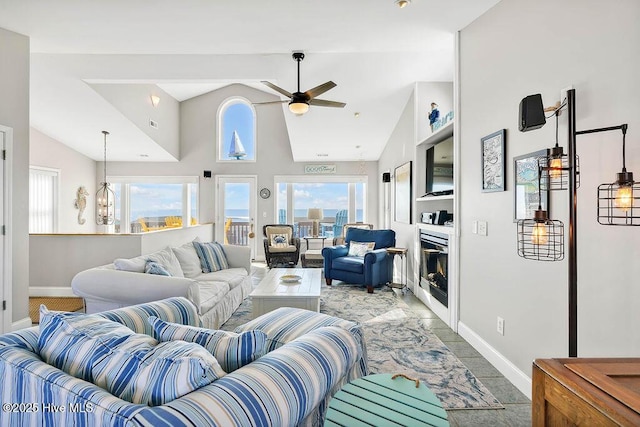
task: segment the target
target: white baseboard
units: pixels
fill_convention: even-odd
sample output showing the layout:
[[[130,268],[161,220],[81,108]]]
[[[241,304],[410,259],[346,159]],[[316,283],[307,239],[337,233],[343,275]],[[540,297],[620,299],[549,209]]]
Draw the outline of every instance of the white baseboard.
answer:
[[[29,287],[29,296],[32,297],[78,297],[73,292],[71,287]]]
[[[15,322],[12,323],[12,331],[15,331],[31,327],[32,325],[32,321],[30,317],[27,317]]]
[[[523,372],[494,348],[485,341],[476,333],[462,322],[458,322],[458,334],[461,336],[471,345],[516,387],[531,400],[532,395],[532,379]]]

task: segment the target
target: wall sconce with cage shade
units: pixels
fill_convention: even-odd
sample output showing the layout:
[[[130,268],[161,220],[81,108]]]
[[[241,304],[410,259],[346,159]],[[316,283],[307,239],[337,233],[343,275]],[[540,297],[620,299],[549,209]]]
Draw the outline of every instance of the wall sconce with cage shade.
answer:
[[[622,125],[623,141],[622,156],[623,162],[622,171],[616,174],[616,182],[609,184],[601,184],[598,188],[598,223],[605,225],[617,225],[640,226],[640,183],[635,182],[633,178],[633,173],[626,170],[626,138],[627,124]]]
[[[540,161],[540,187],[551,190],[560,189],[567,189],[569,194],[569,226],[567,250],[568,266],[568,331],[569,357],[577,357],[577,279],[577,189],[579,185],[578,157],[576,153],[576,135],[622,130],[623,135],[623,163],[622,172],[618,173],[616,181],[611,184],[603,184],[598,187],[598,223],[605,225],[619,225],[636,226],[640,225],[640,186],[634,182],[632,173],[626,171],[625,158],[625,144],[627,124],[616,126],[578,131],[576,129],[576,112],[575,89],[569,89],[565,103],[555,108],[556,120],[556,145],[547,158]],[[554,259],[552,250],[548,245],[557,230],[547,227],[547,218],[541,213],[536,212],[536,217],[532,220],[523,220],[522,228],[518,227],[519,252],[527,253],[526,259],[560,261],[564,256]],[[565,106],[568,113],[568,152],[566,156],[557,143],[557,115]],[[520,249],[520,240],[525,240],[525,233],[528,240],[526,248]],[[524,229],[524,221],[533,221],[528,229]],[[525,125],[523,131],[539,128],[539,126],[529,128]],[[540,253],[551,256],[539,257],[533,256]],[[537,111],[538,114],[544,115],[544,111]],[[565,234],[559,228],[558,233]],[[543,232],[542,224],[546,225]]]
[[[517,221],[518,237],[518,255],[526,259],[541,261],[559,261],[564,259],[564,225],[561,221],[549,219],[547,211],[542,209],[541,203],[539,203],[538,208],[535,212],[533,219],[521,219]],[[540,183],[543,168],[539,166],[538,171],[538,200],[542,200],[540,193],[541,189]]]
[[[107,182],[107,171],[106,167],[107,161],[107,151],[106,151],[108,131],[102,131],[104,138],[104,173],[103,177],[105,179],[99,184],[99,188],[96,194],[96,225],[112,225],[115,221],[115,193],[110,187],[110,183]]]

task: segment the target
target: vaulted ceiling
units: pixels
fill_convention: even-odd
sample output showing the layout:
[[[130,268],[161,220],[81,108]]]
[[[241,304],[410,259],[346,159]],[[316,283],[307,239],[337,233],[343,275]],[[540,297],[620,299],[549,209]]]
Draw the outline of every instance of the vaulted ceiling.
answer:
[[[303,50],[307,56],[301,65],[301,87],[303,91],[329,80],[338,84],[319,98],[346,102],[345,109],[313,107],[305,116],[296,116],[287,111],[287,104],[256,107],[259,115],[260,108],[284,108],[294,161],[378,160],[417,81],[453,81],[455,33],[494,5],[499,0],[414,0],[402,10],[392,0],[284,0],[190,1],[96,0],[0,0],[0,27],[29,36],[31,43],[31,125],[39,130],[96,160],[102,159],[102,128],[111,130],[110,160],[141,161],[140,153],[147,153],[149,161],[176,161],[175,157],[91,86],[96,83],[127,85],[134,84],[155,85],[179,101],[234,83],[243,83],[261,90],[254,102],[285,98],[258,82],[267,80],[293,92],[296,87],[296,64],[291,58],[292,50]]]

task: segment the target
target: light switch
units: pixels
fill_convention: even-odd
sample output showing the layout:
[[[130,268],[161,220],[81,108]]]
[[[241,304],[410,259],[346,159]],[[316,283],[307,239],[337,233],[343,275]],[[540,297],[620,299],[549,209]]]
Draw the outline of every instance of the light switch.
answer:
[[[488,225],[486,221],[479,221],[478,224],[478,233],[483,236],[487,236],[488,234]]]
[[[263,211],[263,218],[266,218],[267,216],[267,212],[265,211]]]
[[[477,234],[478,232],[478,221],[473,221],[472,224],[472,234]]]

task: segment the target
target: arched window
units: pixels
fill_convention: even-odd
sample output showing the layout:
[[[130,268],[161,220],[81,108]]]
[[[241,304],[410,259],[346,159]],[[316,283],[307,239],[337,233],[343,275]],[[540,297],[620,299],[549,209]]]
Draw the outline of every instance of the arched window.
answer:
[[[218,113],[218,161],[245,161],[256,162],[256,121],[255,110],[251,104],[247,99],[240,97],[232,97],[221,103]]]

